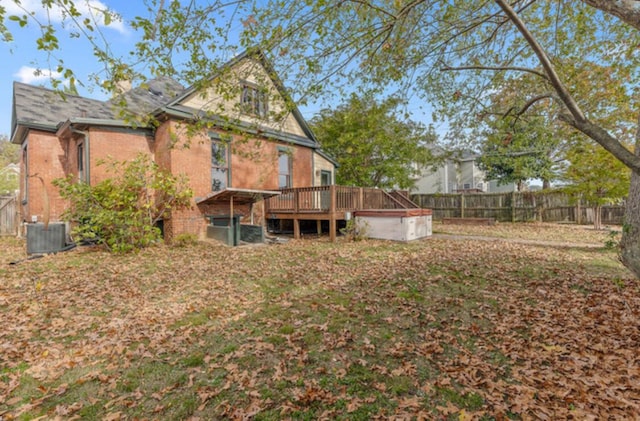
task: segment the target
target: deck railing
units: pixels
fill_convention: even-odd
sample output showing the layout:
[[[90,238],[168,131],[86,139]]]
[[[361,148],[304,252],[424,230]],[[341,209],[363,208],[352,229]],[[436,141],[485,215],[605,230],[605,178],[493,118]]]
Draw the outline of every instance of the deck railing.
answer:
[[[407,207],[404,203],[383,190],[371,188],[351,187],[333,185],[331,186],[324,186],[293,188],[282,189],[280,195],[266,199],[267,212],[317,213],[344,212],[367,209],[395,209]]]

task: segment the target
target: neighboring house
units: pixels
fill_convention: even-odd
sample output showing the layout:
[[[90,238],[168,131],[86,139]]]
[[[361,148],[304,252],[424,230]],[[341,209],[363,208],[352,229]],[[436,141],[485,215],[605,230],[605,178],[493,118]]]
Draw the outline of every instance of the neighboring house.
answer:
[[[440,166],[435,169],[430,168],[425,170],[422,176],[417,180],[415,185],[411,192],[413,194],[433,194],[438,193],[447,194],[460,193],[464,192],[469,193],[494,193],[516,191],[516,186],[512,182],[505,185],[498,185],[497,181],[493,180],[485,181],[485,173],[478,166],[476,162],[477,155],[465,151],[459,158],[454,158],[447,160]]]
[[[58,220],[68,204],[61,198],[51,180],[69,175],[76,176],[79,181],[95,184],[107,177],[104,166],[97,165],[103,159],[129,160],[140,153],[147,154],[164,169],[187,176],[194,194],[192,210],[174,211],[163,222],[163,230],[167,240],[183,232],[203,236],[207,228],[207,216],[233,214],[259,224],[263,222],[264,212],[263,199],[277,193],[278,189],[286,187],[307,187],[335,183],[335,162],[320,150],[319,144],[296,107],[292,106],[286,91],[262,53],[255,51],[241,54],[233,59],[202,88],[192,87],[185,89],[178,83],[168,78],[159,78],[123,93],[129,112],[142,111],[154,116],[156,125],[135,123],[129,118],[124,118],[115,106],[122,97],[101,101],[69,95],[63,100],[59,94],[47,89],[14,82],[11,142],[22,145],[20,196],[24,222],[42,221],[46,207],[43,201],[43,188],[47,189],[51,222]],[[210,123],[193,134],[184,124],[196,120]]]
[[[10,163],[4,167],[0,169],[0,195],[14,195],[18,189],[19,185],[20,165],[14,163]]]

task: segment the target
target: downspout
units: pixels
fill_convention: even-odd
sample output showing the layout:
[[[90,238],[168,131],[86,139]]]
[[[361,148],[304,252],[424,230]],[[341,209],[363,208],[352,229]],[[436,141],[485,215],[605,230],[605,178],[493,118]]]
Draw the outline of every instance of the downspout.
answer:
[[[71,128],[71,132],[73,133],[82,135],[84,138],[84,147],[85,171],[86,175],[84,180],[90,186],[90,143],[89,132]]]

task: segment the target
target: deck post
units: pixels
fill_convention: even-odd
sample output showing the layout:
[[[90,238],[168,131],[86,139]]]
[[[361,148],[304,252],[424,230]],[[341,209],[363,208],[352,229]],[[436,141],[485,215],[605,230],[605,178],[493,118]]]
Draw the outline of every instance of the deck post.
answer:
[[[297,213],[299,212],[299,191],[296,189],[295,188],[293,193],[294,195],[294,212]]]
[[[364,190],[361,186],[358,190],[358,201],[356,206],[356,210],[361,209],[361,210],[364,209],[363,198],[364,200]]]
[[[336,201],[337,199],[336,186],[331,184],[330,189],[330,206],[329,213],[330,211],[329,220],[330,241],[335,243],[336,239],[336,232],[337,228],[336,219]]]
[[[321,222],[323,222],[319,219],[316,221],[317,225],[317,233],[319,237],[322,233],[322,226]]]
[[[301,235],[300,234],[300,221],[298,218],[294,218],[293,220],[294,236],[295,239],[300,239]]]

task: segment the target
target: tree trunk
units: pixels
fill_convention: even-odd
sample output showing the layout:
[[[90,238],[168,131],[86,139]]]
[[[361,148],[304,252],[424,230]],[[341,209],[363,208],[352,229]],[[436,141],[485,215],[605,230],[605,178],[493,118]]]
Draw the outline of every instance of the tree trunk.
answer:
[[[599,231],[602,227],[601,222],[601,205],[598,204],[593,207],[594,229]]]
[[[636,277],[640,278],[640,173],[632,170],[629,193],[626,201],[626,205],[620,248],[621,260],[624,265],[635,274]],[[639,116],[637,130],[636,134],[635,155],[640,157],[640,118]]]
[[[550,181],[547,179],[543,179],[542,189],[545,190],[550,189],[551,187]]]
[[[626,206],[621,240],[620,243],[620,249],[622,263],[636,275],[640,279],[640,175],[636,172],[632,172],[630,189],[626,202]],[[637,144],[636,154],[640,148]]]

